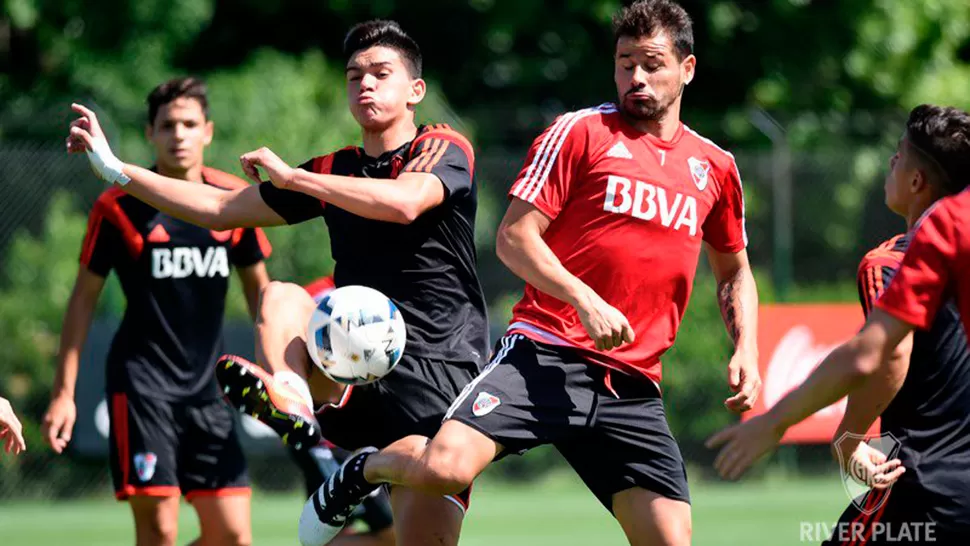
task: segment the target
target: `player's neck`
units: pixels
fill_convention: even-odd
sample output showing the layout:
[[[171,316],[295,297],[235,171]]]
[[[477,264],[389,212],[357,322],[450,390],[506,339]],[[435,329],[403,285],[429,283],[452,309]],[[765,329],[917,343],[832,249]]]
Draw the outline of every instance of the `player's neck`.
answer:
[[[202,182],[203,180],[201,164],[185,169],[168,167],[161,164],[157,164],[156,167],[157,172],[163,176],[193,182]]]
[[[653,120],[642,120],[634,119],[624,114],[627,123],[639,132],[651,135],[663,141],[667,142],[673,140],[676,136],[680,127],[680,106],[679,101],[670,106],[664,116],[659,119]]]
[[[365,154],[371,157],[378,157],[384,153],[399,148],[416,137],[417,133],[417,128],[412,119],[406,119],[395,123],[383,130],[379,131],[369,131],[363,128],[362,135],[363,147]]]

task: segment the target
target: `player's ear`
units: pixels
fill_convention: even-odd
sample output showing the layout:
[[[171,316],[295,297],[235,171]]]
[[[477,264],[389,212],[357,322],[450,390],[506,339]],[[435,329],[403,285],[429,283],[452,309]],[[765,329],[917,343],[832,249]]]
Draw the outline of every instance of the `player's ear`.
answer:
[[[408,99],[408,106],[414,107],[423,100],[427,91],[427,84],[422,78],[416,78],[411,81],[410,90],[410,95]]]
[[[211,144],[213,138],[214,132],[214,122],[211,120],[206,120],[204,128],[204,145],[207,146]]]
[[[914,169],[910,184],[910,191],[912,194],[916,194],[925,190],[928,186],[928,181],[925,173],[923,169],[918,168]]]
[[[146,123],[145,126],[145,138],[150,142],[154,141],[153,140],[154,134],[153,126],[150,124]]]
[[[686,57],[681,63],[682,79],[684,86],[688,84],[694,79],[696,64],[696,57],[692,54]]]

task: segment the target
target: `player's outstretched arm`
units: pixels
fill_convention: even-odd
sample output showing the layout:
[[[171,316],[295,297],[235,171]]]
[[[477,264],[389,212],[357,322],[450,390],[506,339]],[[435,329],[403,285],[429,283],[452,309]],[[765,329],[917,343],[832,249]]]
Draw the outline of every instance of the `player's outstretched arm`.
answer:
[[[123,163],[112,152],[95,113],[82,105],[73,104],[72,109],[81,116],[71,123],[66,149],[71,153],[86,153],[96,174],[107,182],[118,184],[129,194],[170,215],[209,229],[223,230],[240,227],[254,227],[280,225],[286,222],[262,200],[258,187],[252,187],[231,191],[163,176],[146,169]]]
[[[722,477],[736,480],[763,455],[776,446],[786,429],[803,420],[817,411],[834,403],[861,385],[884,366],[893,350],[914,327],[880,310],[874,310],[861,331],[853,338],[830,353],[802,385],[787,395],[765,414],[721,431],[709,439],[706,445],[710,448],[723,446],[715,461],[715,467]]]
[[[435,174],[406,172],[394,179],[360,178],[309,172],[301,168],[292,168],[269,149],[264,147],[241,156],[240,160],[243,170],[250,179],[256,182],[261,180],[258,168],[264,169],[270,180],[277,188],[303,193],[362,217],[374,220],[405,224],[411,223],[426,211],[442,203],[445,198],[445,190],[442,182]]]
[[[90,271],[83,264],[79,269],[73,290],[68,303],[62,325],[55,377],[49,407],[42,421],[42,433],[44,438],[56,453],[61,453],[71,440],[73,428],[76,420],[75,389],[78,374],[80,357],[89,329],[93,313],[105,282],[105,278]]]
[[[587,285],[568,271],[542,238],[551,221],[545,214],[528,202],[515,198],[511,203],[498,230],[496,249],[498,256],[512,272],[539,290],[571,305],[576,309],[583,324],[598,349],[607,350],[635,340],[635,335],[626,317],[619,311],[608,304]]]
[[[849,394],[845,414],[833,437],[833,455],[839,459],[834,443],[848,433],[841,443],[842,453],[853,453],[864,435],[893,399],[903,385],[908,371],[913,340],[913,335],[911,331],[891,353],[885,363],[856,389]]]
[[[732,411],[741,412],[751,409],[758,397],[762,383],[758,367],[757,329],[758,313],[758,292],[746,251],[732,252],[720,252],[707,245],[707,253],[717,284],[717,297],[723,320],[735,346],[735,351],[728,365],[728,378],[729,386],[735,395],[725,400],[725,406]]]

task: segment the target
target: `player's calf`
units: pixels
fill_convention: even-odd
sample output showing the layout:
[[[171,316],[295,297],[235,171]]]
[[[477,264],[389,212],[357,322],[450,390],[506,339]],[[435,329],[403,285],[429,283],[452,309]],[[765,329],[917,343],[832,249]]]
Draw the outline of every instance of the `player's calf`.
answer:
[[[434,440],[421,436],[409,436],[392,444],[383,450],[368,457],[364,467],[364,477],[371,483],[387,483],[404,486],[424,492],[444,496],[455,495],[469,488],[475,478],[485,466],[475,462],[485,457],[476,457],[467,444],[462,444],[460,439],[446,433],[437,435]]]

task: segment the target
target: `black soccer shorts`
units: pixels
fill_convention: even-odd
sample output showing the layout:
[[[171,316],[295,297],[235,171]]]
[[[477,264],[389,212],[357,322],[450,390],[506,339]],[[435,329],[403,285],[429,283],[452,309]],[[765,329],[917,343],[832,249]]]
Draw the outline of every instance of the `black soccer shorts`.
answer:
[[[110,462],[116,498],[123,501],[133,495],[156,496],[160,497],[184,495],[189,501],[198,496],[250,495],[250,490],[246,462],[237,436],[235,413],[222,399],[197,403],[175,403],[133,394],[114,393],[110,395]]]
[[[850,504],[829,531],[830,537],[823,542],[823,546],[900,546],[905,545],[938,546],[953,546],[970,544],[970,525],[966,522],[938,522],[932,514],[935,503],[949,504],[947,499],[935,499],[917,486],[900,481],[888,490],[873,490],[858,498],[856,503]]]
[[[421,435],[430,438],[436,434],[451,403],[469,381],[479,373],[479,364],[475,362],[447,362],[408,355],[407,351],[390,374],[376,382],[354,387],[340,407],[326,409],[316,414],[323,436],[335,445],[347,450],[354,450],[369,446],[382,448],[409,435]],[[470,489],[451,499],[464,511],[468,506]]]
[[[512,453],[520,454],[542,444],[553,444],[603,505],[612,512],[612,495],[630,488],[641,487],[671,499],[690,502],[685,466],[680,450],[669,429],[658,387],[647,378],[638,378],[591,363],[575,349],[538,343],[522,335],[512,333],[498,342],[493,360],[464,390],[451,407],[446,418],[455,419],[483,433],[506,448],[500,456]]]

